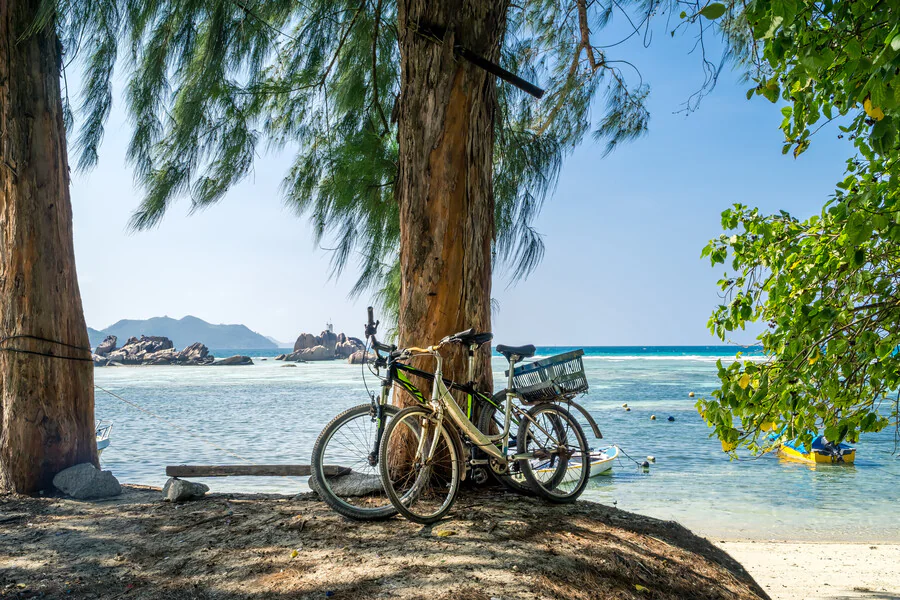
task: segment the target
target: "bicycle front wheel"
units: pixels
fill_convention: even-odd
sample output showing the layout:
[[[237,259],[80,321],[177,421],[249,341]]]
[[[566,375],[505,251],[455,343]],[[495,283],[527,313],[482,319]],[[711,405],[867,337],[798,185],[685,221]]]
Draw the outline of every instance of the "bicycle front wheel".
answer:
[[[323,429],[314,445],[311,462],[310,486],[333,510],[346,517],[356,520],[377,520],[391,517],[397,514],[383,487],[378,469],[380,436],[384,430],[384,421],[389,421],[399,412],[399,408],[389,405],[384,406],[381,420],[374,418],[371,404],[363,404],[351,408],[339,414]],[[350,473],[340,475],[326,474],[326,466],[341,466],[351,468]]]
[[[388,497],[396,510],[411,521],[425,525],[437,522],[451,509],[459,488],[461,463],[460,446],[454,430],[435,421],[433,411],[425,407],[413,406],[398,412],[387,424],[381,443],[381,460],[379,464],[382,481]]]
[[[590,474],[590,450],[584,433],[578,422],[567,410],[556,404],[543,403],[533,407],[521,421],[517,437],[517,451],[520,456],[525,455],[518,462],[525,479],[536,494],[552,502],[559,503],[573,503],[582,493],[587,485]]]

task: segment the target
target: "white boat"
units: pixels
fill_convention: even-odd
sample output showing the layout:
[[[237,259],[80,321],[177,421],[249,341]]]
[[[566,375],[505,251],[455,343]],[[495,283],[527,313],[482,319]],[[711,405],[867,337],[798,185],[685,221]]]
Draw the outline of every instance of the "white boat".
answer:
[[[610,446],[590,453],[590,473],[589,477],[595,477],[599,475],[608,474],[612,469],[614,459],[618,458],[619,450],[617,446]],[[573,457],[573,460],[579,460],[581,457]],[[576,468],[574,466],[569,469]]]
[[[615,445],[595,450],[590,451],[590,478],[609,473],[612,468],[614,459],[618,458],[619,450]],[[580,476],[580,469],[584,467],[581,454],[576,454],[570,459],[572,463],[567,469],[567,473],[562,483],[572,483],[577,481]],[[556,470],[552,467],[542,468],[538,465],[535,469],[536,474],[546,473],[548,477]],[[524,481],[524,475],[518,473],[515,477]]]
[[[112,423],[107,421],[97,420],[95,429],[96,431],[96,440],[98,452],[98,457],[105,448],[109,446],[110,442],[110,436],[112,425]]]

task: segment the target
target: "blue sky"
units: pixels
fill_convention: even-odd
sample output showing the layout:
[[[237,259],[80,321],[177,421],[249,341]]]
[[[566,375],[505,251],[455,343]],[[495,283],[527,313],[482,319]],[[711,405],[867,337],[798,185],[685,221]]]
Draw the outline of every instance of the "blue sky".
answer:
[[[780,108],[761,98],[745,100],[746,84],[728,70],[697,111],[688,115],[676,112],[703,81],[699,56],[689,54],[693,40],[659,31],[648,49],[635,41],[617,48],[615,56],[630,59],[650,86],[650,134],[603,159],[601,146],[588,138],[564,163],[557,191],[535,224],[548,247],[544,261],[528,280],[508,289],[502,272],[495,279],[493,295],[501,305],[493,326],[496,342],[574,345],[697,345],[718,343],[706,330],[707,318],[718,300],[715,282],[723,273],[698,257],[703,244],[720,233],[719,214],[736,201],[770,212],[785,209],[801,217],[818,211],[842,173],[850,147],[826,129],[799,160],[781,155]],[[278,186],[291,161],[290,155],[264,154],[257,162],[254,175],[231,191],[219,205],[188,217],[188,202],[176,204],[156,230],[131,234],[125,226],[141,197],[124,158],[130,130],[119,103],[113,110],[96,170],[73,174],[72,189],[77,267],[88,325],[101,329],[122,318],[194,315],[214,323],[242,323],[259,332],[288,342],[304,331],[319,332],[329,318],[339,330],[360,335],[368,298],[347,298],[355,276],[351,268],[339,280],[329,278],[328,252],[314,246],[310,226],[283,206]],[[750,342],[752,335],[736,335],[736,342]],[[603,41],[618,39],[612,30]]]

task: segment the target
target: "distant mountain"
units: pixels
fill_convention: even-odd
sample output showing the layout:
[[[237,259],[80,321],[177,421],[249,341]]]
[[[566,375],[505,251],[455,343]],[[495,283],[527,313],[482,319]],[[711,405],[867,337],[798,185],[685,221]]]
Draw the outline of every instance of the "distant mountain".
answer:
[[[273,337],[269,336],[263,336],[267,339],[273,343],[279,348],[293,348],[293,342],[283,342],[278,340]]]
[[[120,346],[130,337],[151,336],[163,336],[171,339],[176,348],[181,349],[195,342],[201,342],[211,349],[272,349],[280,347],[267,338],[240,324],[223,324],[215,325],[193,316],[187,316],[178,320],[167,317],[157,317],[145,320],[122,320],[101,331],[89,329],[91,347],[95,347],[108,335],[116,335]]]
[[[107,336],[102,331],[98,330],[88,327],[89,338],[91,347],[96,349],[97,345]]]

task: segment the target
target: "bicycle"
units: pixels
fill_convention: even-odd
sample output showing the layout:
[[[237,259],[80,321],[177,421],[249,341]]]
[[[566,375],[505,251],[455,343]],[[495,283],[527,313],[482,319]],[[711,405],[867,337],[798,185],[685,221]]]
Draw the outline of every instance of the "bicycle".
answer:
[[[386,422],[399,412],[400,408],[389,403],[390,395],[395,384],[410,394],[413,399],[424,405],[427,401],[423,393],[411,380],[411,375],[433,382],[434,374],[414,367],[400,360],[403,353],[394,345],[381,343],[376,338],[379,321],[374,321],[373,307],[369,307],[365,335],[376,357],[373,366],[375,370],[386,369],[387,375],[382,379],[380,395],[370,394],[370,402],[352,407],[337,415],[322,431],[314,444],[311,462],[310,486],[330,507],[343,516],[357,520],[377,520],[391,517],[397,513],[384,491],[378,471],[380,444]],[[497,400],[490,395],[480,391],[471,383],[460,383],[443,378],[443,386],[466,395],[466,413],[470,419],[485,406],[496,410]],[[479,348],[494,339],[491,333],[476,333],[472,329],[455,334],[454,338],[468,347],[468,381],[473,382],[475,357]],[[325,466],[334,464],[349,467],[336,476],[325,476]],[[472,469],[474,481],[484,483],[488,476],[486,469],[477,466]],[[512,489],[527,490],[527,486],[514,482],[509,484]]]
[[[386,426],[381,441],[379,467],[382,485],[393,507],[409,520],[426,525],[441,520],[453,506],[462,478],[465,461],[476,462],[464,457],[461,435],[489,457],[484,459],[497,474],[509,473],[510,464],[517,464],[532,491],[547,500],[559,503],[574,502],[585,489],[589,476],[588,459],[590,452],[585,435],[577,420],[565,409],[553,400],[559,397],[560,385],[551,379],[538,382],[533,387],[543,399],[526,412],[520,412],[515,454],[508,454],[514,398],[526,399],[515,387],[516,361],[534,356],[535,347],[531,345],[517,347],[498,345],[496,350],[507,358],[509,365],[502,432],[495,434],[485,434],[476,427],[455,401],[442,375],[443,359],[439,351],[444,344],[464,342],[456,334],[426,348],[411,347],[401,350],[397,358],[406,359],[416,356],[432,356],[435,360],[434,382],[431,400],[427,405],[411,406],[394,414]],[[576,376],[584,379],[582,369]]]

